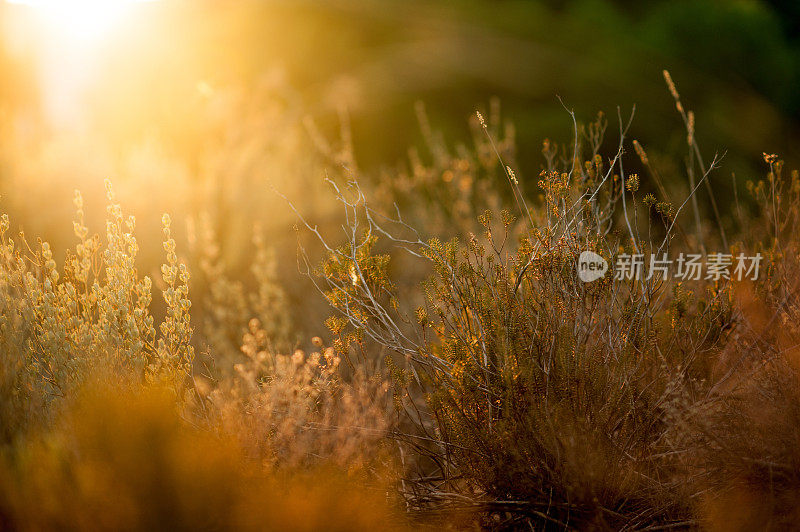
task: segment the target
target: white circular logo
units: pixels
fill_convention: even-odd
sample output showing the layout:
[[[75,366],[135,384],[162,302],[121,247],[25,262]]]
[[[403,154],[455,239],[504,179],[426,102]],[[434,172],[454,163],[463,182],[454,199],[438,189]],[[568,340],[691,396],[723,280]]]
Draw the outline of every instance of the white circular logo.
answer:
[[[608,262],[600,255],[591,251],[583,251],[579,257],[577,265],[577,272],[580,279],[584,282],[591,282],[603,277],[608,270]]]

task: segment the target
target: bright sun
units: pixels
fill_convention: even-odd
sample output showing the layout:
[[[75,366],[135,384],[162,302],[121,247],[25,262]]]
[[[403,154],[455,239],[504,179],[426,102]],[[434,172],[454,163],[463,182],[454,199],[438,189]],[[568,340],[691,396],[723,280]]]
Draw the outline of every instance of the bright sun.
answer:
[[[154,0],[7,0],[8,3],[25,5],[35,9],[38,15],[47,26],[48,30],[59,36],[82,42],[89,42],[94,41],[110,32],[132,4]]]
[[[81,128],[86,121],[88,105],[87,92],[102,71],[105,43],[133,23],[143,23],[142,12],[136,8],[146,3],[158,0],[0,0],[0,15],[6,15],[5,3],[9,4],[9,23],[0,25],[0,41],[4,38],[21,50],[28,46],[35,51],[36,65],[42,90],[42,101],[43,109],[55,127]],[[126,36],[132,33],[122,31]]]

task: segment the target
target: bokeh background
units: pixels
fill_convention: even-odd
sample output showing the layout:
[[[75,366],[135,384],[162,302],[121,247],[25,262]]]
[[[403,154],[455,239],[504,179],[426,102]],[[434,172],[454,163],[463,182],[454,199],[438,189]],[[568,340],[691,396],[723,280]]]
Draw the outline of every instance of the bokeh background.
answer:
[[[573,125],[559,98],[585,122],[602,110],[610,119],[610,132],[616,131],[617,106],[626,117],[634,104],[638,108],[629,137],[639,139],[664,175],[680,189],[686,134],[660,72],[670,70],[687,107],[697,114],[697,136],[707,157],[725,152],[723,167],[712,177],[724,217],[730,212],[733,184],[762,175],[762,152],[778,153],[790,163],[800,159],[797,141],[800,110],[800,4],[787,0],[670,0],[643,2],[599,0],[436,0],[321,0],[257,1],[165,0],[132,3],[104,28],[89,28],[81,18],[44,21],[40,10],[25,3],[0,3],[0,205],[26,233],[70,244],[73,188],[83,189],[92,228],[102,232],[103,179],[112,178],[125,209],[137,215],[140,240],[158,242],[160,213],[168,210],[180,221],[180,249],[190,248],[195,220],[208,215],[228,268],[234,273],[247,265],[253,224],[258,222],[277,251],[282,275],[297,275],[294,214],[274,188],[295,202],[310,220],[329,221],[335,212],[322,182],[327,172],[355,175],[364,180],[389,179],[409,161],[409,149],[424,144],[428,126],[420,127],[420,104],[426,109],[426,124],[452,147],[471,142],[469,117],[498,101],[503,121],[512,124],[516,142],[513,163],[526,188],[535,189],[544,137],[568,142]],[[319,323],[307,305],[309,285],[291,282],[289,292],[300,322]],[[155,269],[160,258],[158,245],[142,246],[143,269]]]
[[[192,104],[207,89],[256,86],[269,76],[283,75],[307,111],[322,120],[343,105],[350,111],[358,158],[369,166],[396,161],[416,138],[413,102],[423,100],[436,123],[453,139],[466,134],[465,117],[491,96],[500,96],[507,115],[514,119],[522,146],[534,148],[542,138],[568,129],[556,94],[583,116],[637,104],[642,112],[633,129],[641,139],[652,142],[668,141],[677,120],[663,89],[661,69],[670,69],[684,96],[700,117],[698,125],[710,145],[724,147],[744,159],[763,149],[792,148],[787,136],[794,132],[800,108],[800,7],[789,1],[737,0],[663,1],[641,2],[586,0],[402,1],[383,0],[287,1],[166,1],[138,4],[90,51],[90,68],[62,46],[60,59],[44,48],[47,40],[25,20],[28,7],[5,3],[1,11],[3,36],[0,88],[4,117],[25,117],[31,127],[41,128],[48,107],[58,107],[57,88],[46,84],[57,79],[41,63],[87,78],[78,101],[60,103],[86,107],[57,113],[74,118],[80,114],[115,150],[124,149],[148,135],[158,135],[165,149],[190,159],[202,148],[206,125]],[[532,157],[521,156],[520,164],[535,165]]]

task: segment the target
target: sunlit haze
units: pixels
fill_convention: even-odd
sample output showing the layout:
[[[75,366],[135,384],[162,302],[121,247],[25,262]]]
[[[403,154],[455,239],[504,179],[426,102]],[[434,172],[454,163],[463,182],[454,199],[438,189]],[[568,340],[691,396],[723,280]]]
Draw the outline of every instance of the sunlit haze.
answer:
[[[38,17],[44,25],[46,30],[53,32],[55,36],[64,37],[83,42],[95,41],[112,31],[115,25],[125,14],[132,4],[150,0],[8,0],[8,3],[28,6],[36,10]]]
[[[37,50],[35,59],[42,98],[43,110],[51,125],[61,128],[73,129],[84,124],[86,116],[85,92],[97,78],[97,63],[107,42],[115,33],[125,29],[125,24],[133,15],[137,4],[153,2],[158,0],[6,0],[16,10],[6,28],[8,41],[22,41],[27,48]]]
[[[0,530],[277,530],[494,531],[539,530],[800,530],[800,0],[0,0]]]

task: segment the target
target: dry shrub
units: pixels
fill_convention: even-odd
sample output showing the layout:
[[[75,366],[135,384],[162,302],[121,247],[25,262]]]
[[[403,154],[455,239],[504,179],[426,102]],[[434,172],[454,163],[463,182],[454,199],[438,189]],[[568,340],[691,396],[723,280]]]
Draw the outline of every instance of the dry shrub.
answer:
[[[795,490],[792,480],[796,381],[788,359],[797,343],[796,264],[800,183],[797,172],[785,184],[777,156],[764,155],[770,169],[765,181],[747,185],[760,209],[745,234],[734,235],[731,246],[708,179],[720,162],[716,157],[705,165],[694,134],[694,115],[684,108],[668,74],[664,74],[687,129],[689,194],[679,203],[670,203],[658,172],[639,143],[631,146],[653,182],[649,193],[640,192],[641,177],[623,167],[627,125],[619,115],[620,144],[615,155],[600,155],[606,124],[602,117],[586,127],[576,124],[574,141],[561,147],[545,140],[540,202],[534,206],[513,169],[505,167],[505,178],[518,213],[503,211],[498,222],[489,211],[479,217],[480,230],[446,242],[420,236],[431,229],[401,217],[398,209],[389,217],[369,201],[368,184],[331,184],[346,213],[348,229],[343,246],[331,246],[314,227],[308,226],[325,244],[326,258],[316,272],[326,297],[339,314],[327,322],[343,350],[377,344],[390,353],[387,358],[401,430],[391,433],[418,457],[402,485],[411,509],[428,514],[454,508],[480,510],[487,526],[619,529],[677,527],[717,523],[712,515],[731,501],[768,500],[738,512],[744,522],[786,523],[791,519]],[[578,280],[574,269],[581,251],[593,250],[613,265],[623,253],[660,257],[662,252],[710,253],[716,245],[724,252],[762,253],[764,271],[754,291],[764,307],[749,317],[736,282],[708,277],[672,285],[657,277],[627,282],[610,274],[590,285]],[[422,306],[399,292],[394,249],[420,259],[430,273]],[[763,475],[754,465],[762,455],[774,456],[786,477],[780,489],[765,476],[753,492],[753,479]],[[696,196],[701,189],[710,193],[711,216],[704,220]],[[438,174],[419,165],[423,188]],[[694,210],[694,224],[679,218],[684,208]],[[441,148],[432,151],[444,162],[450,160]],[[479,113],[478,121],[488,134],[489,126]]]
[[[800,175],[794,171],[787,180],[783,175],[783,163],[773,155],[764,154],[769,170],[766,179],[747,185],[760,207],[745,241],[765,255],[764,273],[756,282],[736,286],[735,329],[730,342],[718,352],[709,381],[691,391],[685,389],[674,405],[671,437],[678,467],[697,503],[697,512],[704,525],[713,530],[782,530],[795,528],[800,516],[800,386],[800,357],[798,353],[800,302],[798,296],[800,265],[798,261],[800,218]]]
[[[266,474],[259,464],[246,457],[235,438],[191,428],[179,417],[172,394],[153,388],[109,388],[103,385],[87,389],[58,420],[54,428],[32,438],[25,446],[8,453],[0,467],[0,522],[7,528],[25,530],[59,529],[90,530],[217,529],[258,530],[320,530],[397,529],[403,524],[387,503],[386,489],[368,489],[339,470],[323,466]]]
[[[694,405],[688,425],[683,433],[690,454],[686,468],[687,473],[695,473],[691,481],[701,495],[698,509],[705,525],[712,530],[783,530],[794,527],[800,517],[797,506],[800,501],[800,454],[797,450],[800,445],[800,376],[797,369],[779,360],[756,370],[732,390],[719,397]]]
[[[179,262],[171,232],[169,216],[165,214],[162,219],[166,258],[161,268],[161,294],[168,312],[158,323],[151,312],[153,280],[137,271],[136,262],[139,246],[134,235],[135,219],[124,216],[111,185],[106,182],[108,205],[104,243],[97,234],[91,238],[85,224],[81,193],[75,192],[76,217],[72,227],[78,242],[65,256],[63,267],[59,268],[49,243],[41,241],[33,249],[23,234],[13,238],[8,217],[4,213],[0,227],[0,297],[3,313],[0,329],[6,362],[3,371],[4,381],[16,382],[14,388],[8,391],[10,400],[23,394],[38,401],[39,416],[47,417],[47,404],[73,394],[90,374],[107,376],[110,382],[121,379],[162,384],[171,387],[178,396],[182,393],[194,359],[188,290],[189,273],[185,265]],[[10,423],[5,430],[13,431],[14,424]]]
[[[284,288],[278,279],[276,257],[273,249],[266,245],[260,227],[254,228],[252,253],[249,257],[251,279],[232,278],[221,255],[220,238],[215,234],[208,216],[201,216],[198,222],[190,224],[190,249],[197,263],[198,276],[196,282],[203,287],[200,296],[194,298],[198,303],[193,315],[202,323],[194,337],[201,351],[210,355],[206,361],[225,373],[242,359],[241,346],[242,338],[247,332],[248,321],[252,318],[259,321],[263,343],[268,343],[271,350],[290,350],[292,346],[290,310]],[[247,280],[252,281],[248,287]]]
[[[241,350],[247,357],[246,362],[236,365],[234,375],[222,381],[208,395],[203,405],[205,420],[223,432],[237,439],[249,455],[260,460],[265,467],[294,469],[326,464],[364,476],[384,475],[388,472],[390,459],[382,442],[389,426],[386,414],[387,384],[378,378],[368,378],[361,372],[348,382],[339,374],[340,359],[331,348],[322,348],[321,339],[314,339],[320,351],[307,354],[297,349],[292,355],[273,354],[268,347],[268,334],[254,318]]]
[[[653,458],[665,449],[660,441],[667,427],[662,408],[680,379],[680,366],[691,367],[694,357],[722,340],[730,312],[722,289],[711,289],[675,323],[675,300],[659,277],[629,283],[608,276],[588,285],[574,274],[580,252],[593,249],[612,264],[622,252],[667,250],[674,212],[667,202],[651,202],[653,217],[644,221],[649,238],[640,238],[631,228],[639,176],[622,177],[623,127],[618,152],[606,163],[599,153],[606,122],[602,118],[579,131],[574,148],[545,143],[547,166],[540,176],[543,205],[530,210],[515,173],[507,167],[506,179],[519,209],[519,218],[504,210],[496,222],[490,211],[480,216],[481,232],[463,241],[424,240],[404,219],[383,217],[369,202],[357,183],[334,187],[350,221],[345,245],[328,248],[328,257],[318,270],[328,299],[341,315],[328,321],[344,347],[374,342],[401,356],[389,359],[398,414],[417,428],[396,436],[429,462],[406,480],[406,495],[412,508],[424,512],[470,507],[488,512],[492,526],[513,527],[535,523],[608,529],[675,524],[689,519],[689,505],[679,498],[668,464]],[[412,311],[399,299],[391,273],[391,257],[375,252],[377,236],[425,261],[432,275],[423,285],[425,304]],[[667,232],[662,249],[655,234]],[[613,233],[620,223],[625,236]]]
[[[654,183],[626,170],[627,124],[619,115],[619,145],[609,158],[602,156],[606,119],[574,127],[574,140],[561,146],[545,140],[538,191],[499,159],[513,153],[513,129],[498,143],[499,119],[476,116],[474,148],[449,150],[421,117],[429,154],[411,157],[411,170],[375,187],[376,205],[386,207],[411,190],[424,197],[407,218],[382,214],[358,183],[331,184],[347,215],[342,246],[326,244],[328,205],[306,221],[312,236],[323,240],[326,256],[319,268],[306,266],[337,313],[327,321],[333,343],[315,339],[312,352],[293,349],[288,316],[291,298],[277,281],[276,262],[258,231],[248,280],[238,275],[221,246],[232,231],[238,242],[252,235],[226,216],[248,190],[244,184],[197,225],[192,250],[201,289],[189,296],[189,267],[182,265],[169,216],[162,219],[166,260],[156,283],[137,271],[138,243],[109,186],[105,239],[89,237],[79,194],[74,231],[79,243],[59,268],[50,245],[12,237],[7,217],[0,224],[0,342],[6,358],[0,369],[0,420],[5,447],[0,480],[0,516],[9,528],[385,528],[401,524],[392,511],[401,501],[419,525],[534,529],[785,528],[794,525],[800,488],[800,363],[797,359],[800,273],[800,174],[784,180],[781,161],[767,154],[768,178],[747,187],[759,207],[752,220],[738,220],[748,231],[727,241],[722,215],[710,200],[712,216],[703,219],[696,193],[707,189],[717,158],[705,167],[694,136],[694,119],[667,80],[687,128],[689,193],[681,203],[670,204],[659,173],[639,143],[630,146]],[[763,253],[764,276],[750,286],[716,278],[672,284],[657,277],[633,281],[609,275],[587,285],[575,276],[579,253],[591,249],[612,264],[625,253],[721,251]],[[351,152],[327,148],[327,157],[356,169]],[[152,303],[153,285],[163,295],[164,319]],[[421,290],[408,291],[420,272],[427,276]],[[422,231],[439,232],[454,239],[421,237]],[[683,206],[695,212],[693,224],[681,217]],[[504,198],[515,207],[495,213]]]
[[[389,211],[396,205],[402,210],[407,221],[415,226],[441,231],[450,236],[468,233],[474,224],[475,216],[487,209],[499,210],[504,200],[511,199],[507,189],[496,187],[505,170],[497,162],[495,148],[509,164],[514,164],[516,148],[514,125],[510,122],[501,120],[500,103],[496,98],[490,101],[486,124],[493,137],[489,139],[484,135],[483,128],[474,115],[470,121],[472,143],[450,146],[441,133],[434,130],[423,104],[418,102],[416,112],[424,145],[418,150],[415,146],[409,150],[408,160],[403,166],[381,176],[375,182],[370,198]]]
[[[396,472],[391,457],[381,442],[388,426],[384,409],[386,386],[380,378],[367,378],[362,372],[348,381],[339,374],[339,359],[327,348],[307,356],[300,350],[289,356],[274,354],[281,323],[282,297],[266,246],[257,242],[253,271],[257,288],[245,302],[222,296],[209,303],[212,308],[236,304],[240,317],[252,313],[271,320],[263,327],[257,318],[247,322],[212,320],[218,345],[201,344],[221,366],[230,362],[230,341],[247,330],[239,356],[245,362],[203,378],[193,366],[195,343],[190,313],[189,270],[179,259],[169,216],[162,217],[165,257],[158,285],[167,311],[158,320],[151,309],[153,281],[138,273],[134,217],[125,218],[109,184],[105,240],[90,236],[84,222],[82,197],[76,193],[75,248],[59,267],[46,241],[31,249],[24,237],[11,238],[8,218],[4,215],[0,227],[0,301],[4,312],[0,325],[0,341],[5,349],[0,375],[4,451],[0,490],[1,520],[13,529],[150,529],[155,528],[352,529],[399,526],[388,493]]]

